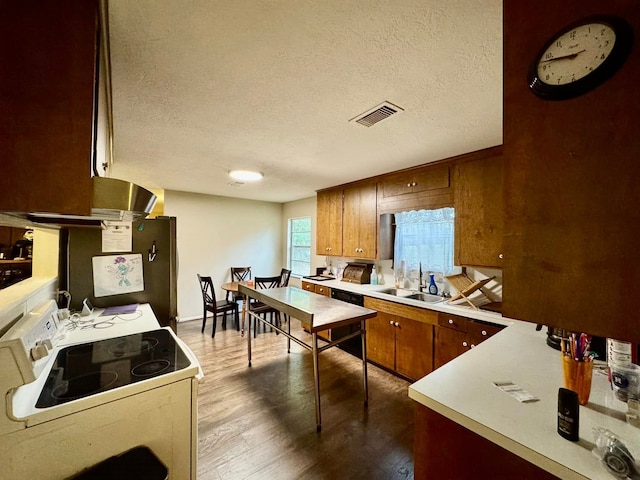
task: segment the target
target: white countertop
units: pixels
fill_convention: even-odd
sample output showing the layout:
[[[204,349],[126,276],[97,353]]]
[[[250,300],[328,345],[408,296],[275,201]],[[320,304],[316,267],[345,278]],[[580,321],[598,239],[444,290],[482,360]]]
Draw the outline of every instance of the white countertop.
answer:
[[[466,304],[449,304],[446,299],[437,303],[428,303],[420,300],[401,297],[388,294],[380,293],[380,291],[395,287],[392,285],[381,285],[359,284],[351,283],[338,280],[332,280],[318,281],[302,278],[302,281],[324,286],[334,289],[342,290],[361,294],[374,298],[437,311],[453,314],[506,326],[510,325],[515,321],[510,319],[501,317],[501,314],[484,310],[476,310]]]
[[[593,479],[612,480],[611,476],[592,452],[594,437],[592,431],[594,427],[606,428],[617,434],[634,454],[640,447],[640,430],[625,422],[626,404],[616,399],[610,388],[604,372],[595,371],[589,403],[580,407],[580,441],[575,443],[565,440],[557,434],[557,400],[558,388],[563,386],[561,353],[545,345],[546,331],[535,332],[535,324],[514,321],[512,325],[410,386],[408,396],[418,402],[561,478],[572,479]],[[536,402],[522,403],[494,386],[493,381],[509,380],[541,399]]]

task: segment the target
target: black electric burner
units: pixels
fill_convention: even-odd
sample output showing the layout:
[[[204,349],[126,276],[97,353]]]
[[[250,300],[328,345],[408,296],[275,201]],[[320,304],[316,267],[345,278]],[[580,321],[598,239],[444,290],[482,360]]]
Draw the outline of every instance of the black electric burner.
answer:
[[[92,395],[183,369],[190,365],[190,361],[180,348],[171,334],[165,329],[150,331],[66,347],[59,352],[49,374],[42,391],[36,403],[36,408],[47,408]]]

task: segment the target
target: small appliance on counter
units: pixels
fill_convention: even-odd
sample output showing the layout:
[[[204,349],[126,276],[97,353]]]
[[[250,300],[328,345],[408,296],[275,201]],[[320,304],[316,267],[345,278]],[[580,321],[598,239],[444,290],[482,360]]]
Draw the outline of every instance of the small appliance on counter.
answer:
[[[348,263],[344,270],[343,275],[342,281],[359,284],[369,284],[371,279],[371,274],[373,265],[364,263]]]

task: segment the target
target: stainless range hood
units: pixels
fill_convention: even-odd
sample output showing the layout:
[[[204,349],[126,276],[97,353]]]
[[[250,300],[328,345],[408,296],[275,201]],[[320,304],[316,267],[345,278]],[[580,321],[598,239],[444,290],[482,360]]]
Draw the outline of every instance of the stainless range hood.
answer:
[[[93,176],[92,180],[93,184],[93,190],[90,216],[83,216],[60,214],[45,212],[31,212],[26,216],[30,221],[40,224],[98,226],[105,220],[126,221],[135,221],[144,219],[152,210],[157,200],[156,195],[149,191],[133,183],[117,179]]]

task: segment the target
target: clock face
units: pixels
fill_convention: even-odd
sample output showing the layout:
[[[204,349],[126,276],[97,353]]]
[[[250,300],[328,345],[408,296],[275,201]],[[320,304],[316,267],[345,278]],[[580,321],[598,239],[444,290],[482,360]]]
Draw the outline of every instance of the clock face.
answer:
[[[611,77],[622,65],[630,52],[633,41],[633,33],[630,26],[620,17],[602,16],[592,17],[570,25],[549,39],[531,65],[528,80],[531,91],[542,98],[550,100],[564,100],[583,94],[599,85]]]
[[[574,82],[590,74],[601,65],[610,56],[616,41],[616,34],[611,26],[600,23],[591,23],[581,25],[557,38],[546,50],[538,62],[538,76],[542,82],[551,85],[563,85]]]

